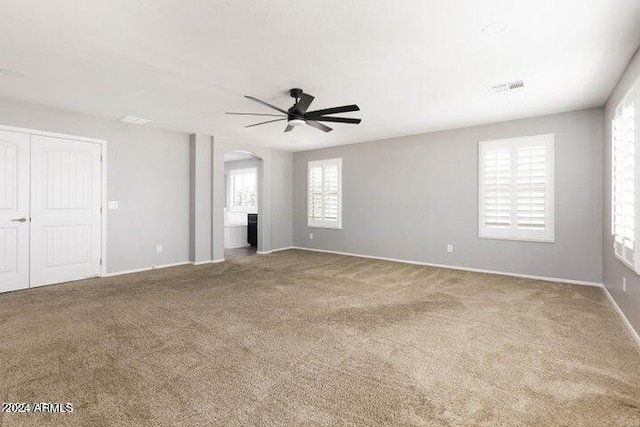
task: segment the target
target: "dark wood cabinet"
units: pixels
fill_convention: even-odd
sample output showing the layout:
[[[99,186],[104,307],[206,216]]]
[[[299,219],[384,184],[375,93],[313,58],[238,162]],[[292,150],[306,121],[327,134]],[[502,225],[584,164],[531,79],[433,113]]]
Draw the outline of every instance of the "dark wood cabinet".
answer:
[[[258,214],[248,214],[247,227],[247,235],[248,243],[252,246],[257,246],[258,238]]]

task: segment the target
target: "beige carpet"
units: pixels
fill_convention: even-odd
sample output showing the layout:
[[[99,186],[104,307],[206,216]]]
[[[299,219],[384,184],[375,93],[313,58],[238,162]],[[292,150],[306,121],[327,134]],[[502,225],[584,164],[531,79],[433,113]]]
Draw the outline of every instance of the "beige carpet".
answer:
[[[73,414],[0,414],[1,425],[126,425],[137,426],[274,425],[583,426],[640,426],[640,353],[600,289],[299,251],[287,251],[271,255],[248,257],[213,265],[178,267],[131,275],[72,283],[0,295],[0,395],[2,401],[72,402]]]

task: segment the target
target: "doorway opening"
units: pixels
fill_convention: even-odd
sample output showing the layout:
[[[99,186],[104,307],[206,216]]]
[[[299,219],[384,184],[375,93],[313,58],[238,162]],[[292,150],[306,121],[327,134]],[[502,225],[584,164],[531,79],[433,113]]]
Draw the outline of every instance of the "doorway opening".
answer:
[[[253,153],[237,150],[224,153],[224,174],[225,188],[224,221],[224,255],[226,260],[232,260],[254,255],[257,253],[259,235],[258,224],[260,213],[260,181],[262,174],[262,159]]]

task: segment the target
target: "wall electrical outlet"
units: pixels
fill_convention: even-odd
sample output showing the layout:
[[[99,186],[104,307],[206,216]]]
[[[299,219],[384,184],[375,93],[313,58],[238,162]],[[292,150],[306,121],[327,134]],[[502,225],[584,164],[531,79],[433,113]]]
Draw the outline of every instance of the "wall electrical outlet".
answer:
[[[453,245],[449,244],[448,246],[447,244],[447,252],[449,253],[453,253]]]
[[[626,291],[626,279],[624,276],[622,279],[622,289],[625,293]]]
[[[163,246],[161,245],[157,245],[156,248],[157,253],[162,253],[163,251]]]
[[[309,239],[313,240],[314,236],[313,237],[313,233],[309,233]]]

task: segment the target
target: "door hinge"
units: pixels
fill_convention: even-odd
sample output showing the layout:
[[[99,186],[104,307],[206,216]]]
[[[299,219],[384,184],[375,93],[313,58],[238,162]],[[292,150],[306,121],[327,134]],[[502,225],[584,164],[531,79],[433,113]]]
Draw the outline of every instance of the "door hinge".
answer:
[[[100,265],[101,267],[103,263],[103,259],[101,258],[100,258]]]
[[[103,160],[103,156],[101,153],[100,158],[100,162],[104,161]]]
[[[103,207],[100,207],[100,213],[103,213]]]

